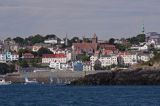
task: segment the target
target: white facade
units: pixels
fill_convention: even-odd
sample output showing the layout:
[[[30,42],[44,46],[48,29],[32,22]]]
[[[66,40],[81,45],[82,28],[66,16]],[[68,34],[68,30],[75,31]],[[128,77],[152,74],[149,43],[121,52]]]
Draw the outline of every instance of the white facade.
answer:
[[[55,69],[62,70],[70,68],[69,67],[69,65],[64,63],[56,62],[50,62],[50,63],[49,67]]]
[[[49,63],[53,62],[66,63],[67,62],[67,58],[65,57],[61,58],[42,58],[42,63]]]
[[[132,65],[137,63],[137,54],[122,54],[124,55],[119,55],[122,57],[124,64],[131,64]]]
[[[117,59],[117,55],[107,55],[109,56],[104,56],[99,58],[99,62],[100,61],[102,66],[104,67],[109,66],[113,64],[117,65],[118,64]],[[93,66],[94,68],[95,62],[98,58],[97,56],[96,56],[91,56],[90,59],[92,68]]]
[[[52,54],[58,54],[62,53],[66,55],[67,62],[68,61],[70,61],[72,57],[72,53],[68,50],[63,50],[55,49],[51,47],[49,48],[48,49],[54,53]]]
[[[138,58],[139,62],[140,61],[146,62],[150,60],[150,56],[148,55],[139,55]]]
[[[92,67],[91,64],[83,64],[83,71],[92,71]]]
[[[3,63],[7,62],[8,61],[14,61],[19,59],[19,55],[17,54],[12,54],[9,52],[5,52],[7,53],[0,54],[0,62]]]
[[[101,57],[99,59],[100,61],[102,66],[104,67],[109,66],[113,64],[117,65],[118,64],[117,60],[117,56],[115,55],[109,55],[111,56]]]
[[[49,40],[45,40],[44,43],[55,44],[59,43],[58,42],[57,40],[53,39],[47,39]]]
[[[91,64],[92,68],[92,71],[95,64],[95,62],[98,58],[98,56],[91,56],[90,59]]]
[[[146,44],[144,45],[140,46],[142,45],[138,46],[132,46],[131,49],[141,51],[147,51],[148,49],[148,45]]]

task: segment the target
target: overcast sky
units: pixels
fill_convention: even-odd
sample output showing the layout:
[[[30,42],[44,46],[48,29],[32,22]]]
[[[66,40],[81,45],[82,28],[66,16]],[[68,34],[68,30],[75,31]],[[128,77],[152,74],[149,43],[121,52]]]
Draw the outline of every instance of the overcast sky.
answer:
[[[19,36],[23,37],[31,35],[40,34],[55,34],[62,38],[67,33],[69,37],[76,36],[85,36],[90,37],[95,32],[100,39],[108,38],[113,37],[127,37],[134,36],[141,32],[143,23],[145,24],[145,28],[146,32],[154,31],[159,32],[160,27],[160,0],[0,0],[0,37],[3,38],[10,36],[11,37]]]

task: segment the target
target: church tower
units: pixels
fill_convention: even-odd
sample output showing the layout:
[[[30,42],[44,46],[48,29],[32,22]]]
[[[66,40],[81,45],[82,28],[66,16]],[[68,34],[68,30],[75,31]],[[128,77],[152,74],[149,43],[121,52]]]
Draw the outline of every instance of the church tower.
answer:
[[[94,44],[98,42],[98,37],[97,39],[96,33],[93,34],[92,43],[94,43]]]

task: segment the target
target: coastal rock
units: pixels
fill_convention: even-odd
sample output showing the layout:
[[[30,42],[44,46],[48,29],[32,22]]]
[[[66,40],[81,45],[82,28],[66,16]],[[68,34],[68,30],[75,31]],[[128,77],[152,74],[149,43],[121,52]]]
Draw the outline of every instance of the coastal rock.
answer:
[[[129,70],[123,71],[118,71],[108,72],[98,73],[90,75],[88,75],[83,78],[81,78],[77,80],[71,82],[71,85],[159,85],[160,83],[160,70],[151,70],[135,69],[137,70],[133,70],[127,71]]]

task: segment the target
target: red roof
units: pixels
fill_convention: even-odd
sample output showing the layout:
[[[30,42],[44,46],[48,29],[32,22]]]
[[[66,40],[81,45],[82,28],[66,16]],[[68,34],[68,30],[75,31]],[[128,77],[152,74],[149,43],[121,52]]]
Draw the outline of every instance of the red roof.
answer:
[[[58,53],[60,54],[43,54],[42,58],[65,58],[67,56],[63,53]]]

